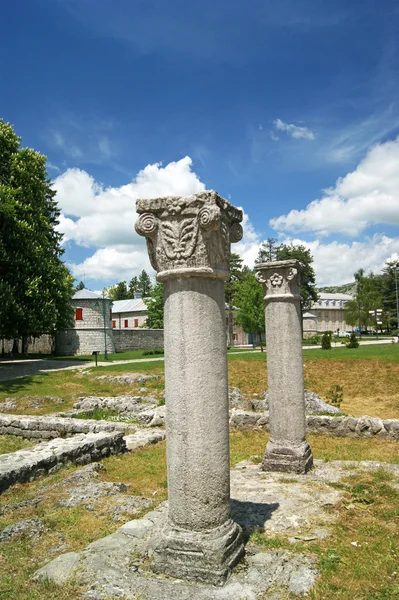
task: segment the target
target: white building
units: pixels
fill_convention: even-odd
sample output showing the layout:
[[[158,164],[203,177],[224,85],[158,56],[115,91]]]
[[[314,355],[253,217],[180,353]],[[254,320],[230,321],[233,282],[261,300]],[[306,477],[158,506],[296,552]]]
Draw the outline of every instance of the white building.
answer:
[[[138,298],[130,299],[126,300],[114,301],[112,307],[112,329],[125,329],[138,328],[142,327],[146,320],[147,316],[147,306],[144,300],[140,297]]]
[[[336,293],[320,292],[318,301],[313,304],[310,312],[314,319],[317,326],[317,331],[321,332],[326,331],[341,332],[352,331],[352,326],[347,325],[345,321],[345,306],[348,301],[353,299],[350,294]],[[308,325],[313,320],[309,318]],[[304,331],[305,329],[305,321],[304,323]]]

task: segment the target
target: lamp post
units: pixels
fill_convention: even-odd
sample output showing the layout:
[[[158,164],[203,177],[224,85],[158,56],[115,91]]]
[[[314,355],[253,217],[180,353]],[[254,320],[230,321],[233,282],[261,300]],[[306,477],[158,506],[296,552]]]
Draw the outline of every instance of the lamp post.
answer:
[[[107,299],[103,292],[102,299],[102,313],[103,319],[104,341],[104,359],[108,361],[107,340],[107,331],[106,322],[107,318],[106,309],[106,303]],[[110,310],[113,304],[111,300],[109,304]],[[99,306],[99,301],[96,301],[95,306]]]

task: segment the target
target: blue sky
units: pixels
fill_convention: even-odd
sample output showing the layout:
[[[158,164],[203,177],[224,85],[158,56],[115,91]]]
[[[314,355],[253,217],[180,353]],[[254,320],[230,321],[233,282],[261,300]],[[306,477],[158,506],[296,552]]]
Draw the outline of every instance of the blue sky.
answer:
[[[63,214],[60,227],[65,234],[65,258],[76,278],[96,290],[149,268],[144,242],[134,232],[135,198],[213,189],[245,210],[245,238],[236,248],[250,266],[261,241],[269,236],[308,245],[314,255],[318,284],[337,284],[350,281],[356,268],[380,270],[387,258],[399,256],[399,6],[396,1],[352,0],[211,0],[34,0],[15,0],[3,4],[0,45],[3,58],[0,76],[0,117],[12,123],[24,142],[45,154]]]

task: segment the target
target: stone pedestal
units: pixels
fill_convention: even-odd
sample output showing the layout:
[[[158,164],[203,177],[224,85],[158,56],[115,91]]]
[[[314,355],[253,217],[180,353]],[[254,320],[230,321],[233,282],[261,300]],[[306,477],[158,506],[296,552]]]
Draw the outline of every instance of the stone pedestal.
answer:
[[[179,578],[196,580],[222,585],[244,552],[240,527],[230,519],[229,425],[224,293],[224,280],[228,278],[230,242],[239,240],[242,234],[240,223],[243,214],[213,192],[203,192],[189,197],[174,197],[137,201],[137,210],[140,215],[135,229],[147,238],[147,245],[152,265],[158,273],[157,279],[165,283],[164,329],[165,333],[165,372],[168,488],[169,504],[168,523],[155,550],[152,567],[154,571]]]
[[[301,265],[296,259],[258,264],[256,268],[258,281],[265,287],[265,313],[268,375],[270,440],[267,445],[262,465],[263,470],[299,473],[305,473],[311,468],[313,461],[311,450],[305,438],[306,433],[301,316],[299,286]]]

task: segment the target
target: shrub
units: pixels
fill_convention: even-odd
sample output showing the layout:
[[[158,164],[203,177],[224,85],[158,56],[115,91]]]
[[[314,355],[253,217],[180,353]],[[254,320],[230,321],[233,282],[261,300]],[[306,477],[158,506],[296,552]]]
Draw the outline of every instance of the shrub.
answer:
[[[339,385],[333,385],[329,390],[327,394],[327,400],[328,398],[330,404],[338,408],[340,408],[341,404],[343,400],[343,387]]]
[[[324,331],[321,341],[321,345],[322,349],[328,350],[326,349],[331,349],[331,332],[326,331],[325,333]]]
[[[346,344],[346,347],[349,348],[355,348],[359,347],[359,343],[357,339],[356,335],[354,331],[352,331],[352,332],[349,339]]]

